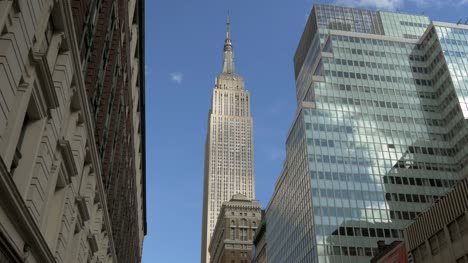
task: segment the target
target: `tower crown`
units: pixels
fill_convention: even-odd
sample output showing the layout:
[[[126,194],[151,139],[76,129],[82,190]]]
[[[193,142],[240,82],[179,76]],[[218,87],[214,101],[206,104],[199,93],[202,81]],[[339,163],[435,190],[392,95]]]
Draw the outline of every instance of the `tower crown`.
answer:
[[[226,37],[224,45],[224,52],[223,69],[222,73],[232,74],[235,73],[234,64],[234,59],[232,43],[231,39],[230,24],[230,18],[228,14],[227,18],[226,27]]]

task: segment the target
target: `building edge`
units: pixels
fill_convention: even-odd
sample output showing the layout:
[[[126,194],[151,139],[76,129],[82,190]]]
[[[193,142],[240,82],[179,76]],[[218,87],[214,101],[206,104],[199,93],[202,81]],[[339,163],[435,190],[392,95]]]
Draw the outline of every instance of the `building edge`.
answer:
[[[111,226],[112,226],[108,210],[106,192],[105,194],[102,175],[102,168],[100,159],[97,154],[98,152],[94,135],[95,127],[94,127],[91,115],[91,110],[89,105],[83,73],[80,69],[82,68],[79,56],[79,50],[75,30],[72,12],[71,2],[68,0],[66,1],[58,1],[64,13],[64,18],[67,22],[66,24],[69,38],[72,51],[74,65],[76,69],[77,79],[77,84],[80,86],[79,91],[80,105],[85,116],[85,122],[90,142],[88,147],[92,148],[91,154],[93,165],[98,169],[95,169],[97,180],[98,191],[100,199],[103,204],[103,213],[109,235],[109,244],[114,262],[117,262],[117,258]]]
[[[147,222],[146,183],[146,115],[145,92],[146,84],[145,80],[146,76],[145,72],[145,39],[144,35],[145,29],[145,0],[139,0],[139,24],[141,28],[139,31],[139,40],[140,63],[140,67],[143,71],[142,76],[140,79],[140,101],[141,117],[142,121],[140,123],[141,127],[142,151],[142,177],[143,205],[143,216],[144,234],[147,235]]]

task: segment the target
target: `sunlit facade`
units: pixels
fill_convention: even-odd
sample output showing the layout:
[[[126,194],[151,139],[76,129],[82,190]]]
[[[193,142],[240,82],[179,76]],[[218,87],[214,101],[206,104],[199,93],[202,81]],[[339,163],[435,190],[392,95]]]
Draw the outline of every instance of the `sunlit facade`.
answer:
[[[468,86],[468,26],[434,22],[425,16],[357,9],[326,5],[314,5],[294,58],[298,107],[296,117],[286,140],[287,155],[282,172],[267,210],[268,259],[272,262],[368,262],[377,249],[377,240],[383,240],[387,243],[402,239],[402,229],[437,199],[444,194],[461,178],[467,174],[468,132],[467,120]]]
[[[243,194],[236,194],[228,201],[223,203],[211,240],[209,248],[210,256],[210,263],[229,263],[233,262],[250,263],[250,259],[252,255],[252,251],[254,238],[261,220],[262,211],[259,202],[255,200],[248,200]]]

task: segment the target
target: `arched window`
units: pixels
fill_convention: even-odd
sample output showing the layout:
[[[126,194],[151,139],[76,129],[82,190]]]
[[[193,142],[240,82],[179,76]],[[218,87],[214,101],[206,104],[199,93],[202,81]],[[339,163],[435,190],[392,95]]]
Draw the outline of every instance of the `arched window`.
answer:
[[[231,225],[235,225],[235,221],[233,219],[231,222]]]
[[[254,227],[256,227],[256,222],[254,220],[252,223],[253,228]]]
[[[245,219],[241,219],[241,224],[239,225],[243,226],[247,226],[247,220]]]

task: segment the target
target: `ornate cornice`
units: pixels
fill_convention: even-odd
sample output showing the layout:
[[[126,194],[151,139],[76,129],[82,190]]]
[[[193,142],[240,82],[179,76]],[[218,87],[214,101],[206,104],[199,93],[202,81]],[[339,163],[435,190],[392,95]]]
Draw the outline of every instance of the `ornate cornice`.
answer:
[[[34,103],[32,103],[32,104],[35,109],[34,113],[37,113],[38,120],[47,117],[49,114],[48,106],[45,98],[40,90],[40,89],[36,83],[35,83],[31,86],[33,86],[31,95],[31,99],[32,99]]]
[[[95,235],[91,233],[89,233],[87,237],[88,241],[88,242],[90,245],[90,247],[93,252],[97,252],[99,249],[98,243]]]
[[[76,203],[80,214],[83,221],[87,221],[90,219],[90,215],[89,211],[87,207],[86,200],[84,197],[80,196],[79,196],[77,197],[76,198]]]
[[[45,95],[44,99],[47,104],[48,108],[53,109],[59,107],[59,100],[55,91],[55,88],[51,71],[48,64],[47,57],[46,53],[39,52],[37,51],[31,50],[30,55],[32,59],[36,64],[38,68],[39,72],[38,76],[41,82],[41,85],[43,92]]]
[[[59,140],[60,152],[61,150],[63,160],[68,173],[70,176],[74,176],[78,175],[78,169],[74,160],[73,154],[70,143],[69,141],[63,138]]]
[[[261,210],[261,206],[259,204],[258,206],[256,205],[239,204],[228,204],[230,205],[226,205],[226,209],[244,209],[257,210]]]

